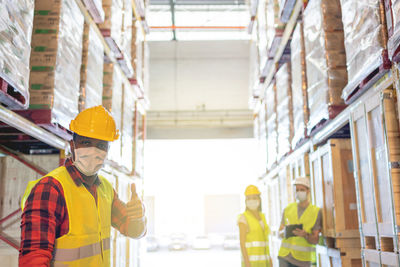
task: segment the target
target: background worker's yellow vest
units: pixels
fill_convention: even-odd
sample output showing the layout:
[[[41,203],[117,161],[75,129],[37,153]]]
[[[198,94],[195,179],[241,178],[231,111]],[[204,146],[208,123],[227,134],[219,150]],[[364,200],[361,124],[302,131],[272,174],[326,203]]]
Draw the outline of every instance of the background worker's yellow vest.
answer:
[[[285,239],[283,239],[279,253],[279,257],[285,257],[291,253],[294,258],[300,261],[315,262],[316,260],[315,245],[310,244],[305,238],[301,237],[292,237]],[[319,208],[311,204],[308,206],[300,218],[298,218],[298,207],[297,203],[290,203],[284,211],[284,217],[285,225],[296,224],[303,224],[303,228],[307,233],[311,233],[311,231],[315,224],[319,213]]]
[[[69,232],[65,235],[56,239],[53,255],[52,266],[75,267],[81,266],[88,267],[110,267],[110,241],[111,219],[111,210],[114,193],[112,186],[104,177],[99,176],[101,183],[97,188],[97,206],[94,198],[84,185],[77,186],[69,174],[65,167],[60,167],[46,175],[55,178],[62,186],[68,212],[69,220]],[[35,181],[29,183],[23,197],[21,205],[23,209],[32,189],[43,177]]]
[[[246,236],[246,240],[245,244],[249,259],[252,267],[270,267],[269,241],[269,237],[270,231],[269,227],[266,222],[264,214],[260,213],[261,218],[265,226],[264,231],[262,228],[259,221],[252,215],[250,211],[246,210],[243,214],[247,220],[249,231]],[[244,266],[244,263],[242,259],[242,266]]]

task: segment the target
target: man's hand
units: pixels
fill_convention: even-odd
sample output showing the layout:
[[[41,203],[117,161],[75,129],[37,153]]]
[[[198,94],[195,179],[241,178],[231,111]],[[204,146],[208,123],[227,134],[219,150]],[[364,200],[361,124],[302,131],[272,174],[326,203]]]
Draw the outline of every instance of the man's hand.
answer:
[[[134,183],[132,183],[131,186],[131,190],[132,194],[131,199],[127,204],[127,215],[129,220],[138,220],[143,219],[145,214],[144,209],[143,203],[142,202],[139,198],[136,192],[136,187]]]
[[[307,236],[307,232],[305,230],[299,229],[295,229],[294,231],[293,229],[293,234],[297,236],[306,238]]]

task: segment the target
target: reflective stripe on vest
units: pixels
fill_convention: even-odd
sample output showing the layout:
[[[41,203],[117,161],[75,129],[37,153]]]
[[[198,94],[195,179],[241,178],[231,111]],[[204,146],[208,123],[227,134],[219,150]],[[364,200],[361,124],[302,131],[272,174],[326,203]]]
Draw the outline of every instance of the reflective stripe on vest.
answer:
[[[270,259],[271,258],[267,255],[251,255],[250,257],[249,255],[249,260],[253,262],[256,261],[266,261]]]
[[[282,243],[281,246],[292,250],[295,250],[303,252],[316,252],[316,248],[314,247],[308,247],[300,246],[288,243]]]
[[[65,167],[59,167],[43,177],[50,176],[58,181],[62,187],[69,218],[69,229],[68,233],[56,239],[54,247],[54,255],[51,265],[58,266],[78,267],[82,266],[89,267],[110,267],[110,243],[111,219],[111,211],[114,192],[111,184],[103,177],[99,176],[101,182],[97,187],[97,201],[84,185],[77,186],[69,174]],[[25,192],[23,199],[22,207],[24,208],[25,201],[29,196],[32,189],[42,178],[29,183]]]
[[[74,261],[85,258],[95,256],[99,254],[101,254],[101,242],[93,244],[71,249],[57,249],[53,258],[54,261]],[[103,239],[103,249],[105,250],[109,250],[110,248],[110,238],[105,238],[107,239]]]
[[[246,248],[257,247],[266,247],[268,246],[267,242],[261,241],[254,241],[252,242],[246,242],[245,245]]]

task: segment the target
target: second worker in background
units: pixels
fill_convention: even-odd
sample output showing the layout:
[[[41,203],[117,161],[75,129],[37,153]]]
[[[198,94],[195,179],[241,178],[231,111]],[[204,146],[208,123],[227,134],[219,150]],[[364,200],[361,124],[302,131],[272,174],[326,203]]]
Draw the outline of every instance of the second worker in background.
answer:
[[[308,178],[301,178],[297,178],[294,183],[297,202],[291,203],[284,209],[280,229],[280,236],[283,237],[281,247],[279,251],[279,267],[306,267],[310,266],[316,262],[316,249],[315,245],[319,242],[319,237],[322,227],[322,214],[319,208],[309,202],[310,188],[310,182]]]

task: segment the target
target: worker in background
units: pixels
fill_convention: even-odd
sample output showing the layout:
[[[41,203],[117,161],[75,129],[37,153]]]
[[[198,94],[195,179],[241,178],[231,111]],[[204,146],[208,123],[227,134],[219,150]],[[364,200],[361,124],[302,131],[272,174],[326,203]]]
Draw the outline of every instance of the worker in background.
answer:
[[[74,134],[70,144],[72,157],[66,159],[64,166],[58,168],[38,180],[29,183],[22,200],[21,244],[19,259],[19,266],[59,266],[106,267],[110,266],[110,237],[111,225],[123,234],[133,238],[142,238],[146,232],[146,221],[143,204],[136,194],[134,183],[132,187],[132,199],[126,204],[121,201],[110,183],[103,177],[98,174],[106,158],[110,142],[118,139],[119,135],[115,122],[110,113],[101,106],[97,106],[83,111],[70,123],[70,129]]]
[[[302,267],[310,266],[316,262],[316,255],[315,246],[318,242],[322,226],[322,214],[319,208],[309,202],[310,192],[310,182],[308,178],[301,177],[296,179],[294,183],[297,202],[291,203],[284,209],[280,229],[280,237],[283,238],[279,252],[279,267],[291,267],[295,266]]]
[[[261,211],[261,201],[259,189],[255,185],[250,185],[245,189],[246,205],[246,211],[239,216],[238,223],[240,235],[240,244],[242,255],[242,267],[268,267],[272,266],[269,251],[269,238],[270,230],[265,218],[265,216]]]

